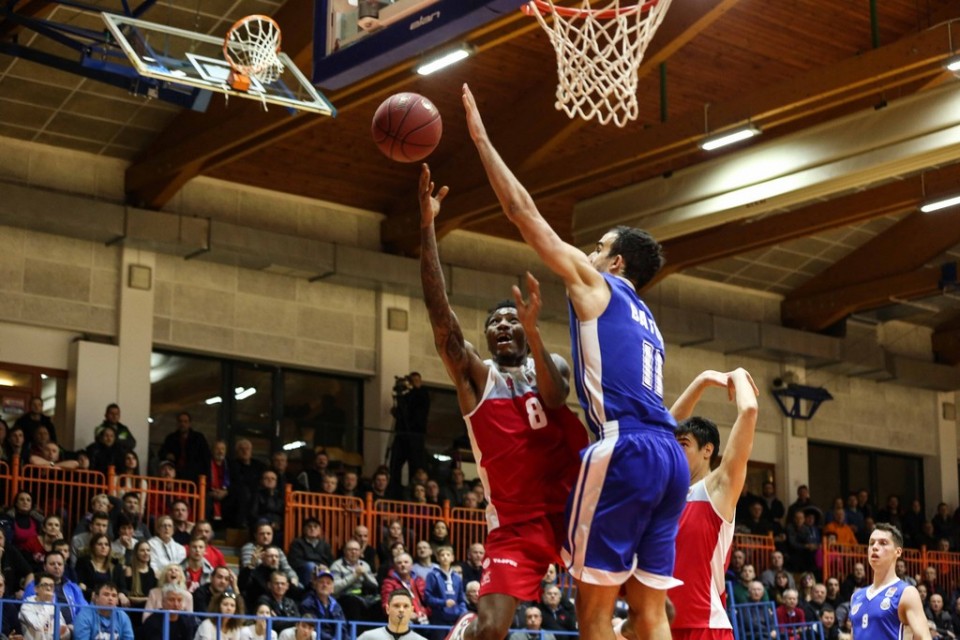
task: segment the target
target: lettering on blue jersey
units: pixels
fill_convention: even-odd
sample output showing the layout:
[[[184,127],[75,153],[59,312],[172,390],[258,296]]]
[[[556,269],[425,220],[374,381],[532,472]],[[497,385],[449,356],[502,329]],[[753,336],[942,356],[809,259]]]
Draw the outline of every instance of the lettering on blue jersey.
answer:
[[[631,301],[630,306],[632,319],[640,324],[643,328],[652,332],[660,343],[663,344],[663,338],[654,319],[636,306]]]
[[[632,303],[630,303],[632,319],[637,322],[646,329],[650,330],[647,315],[640,310]]]

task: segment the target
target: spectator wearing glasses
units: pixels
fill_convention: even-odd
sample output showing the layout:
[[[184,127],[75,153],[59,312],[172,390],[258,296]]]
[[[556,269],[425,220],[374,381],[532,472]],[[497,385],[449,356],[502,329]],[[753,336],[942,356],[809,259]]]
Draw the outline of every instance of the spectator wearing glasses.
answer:
[[[46,554],[43,566],[43,573],[53,578],[55,587],[55,598],[57,602],[65,603],[69,605],[60,610],[66,624],[72,627],[73,619],[79,612],[81,606],[87,603],[79,586],[65,576],[66,562],[65,557],[62,551],[56,550]],[[34,581],[26,585],[24,592],[24,600],[36,594],[36,585],[40,582],[37,576]]]
[[[58,636],[61,640],[70,640],[72,632],[71,625],[67,623],[63,614],[66,608],[60,608],[60,616],[55,616],[56,609],[52,604],[56,601],[55,594],[56,581],[53,576],[45,572],[41,572],[36,579],[36,594],[26,597],[22,606],[19,616],[23,631],[25,640],[54,640],[54,631],[55,617],[58,617],[60,629]]]
[[[161,569],[170,564],[181,564],[186,557],[186,551],[184,547],[173,539],[174,531],[174,521],[169,515],[157,517],[155,528],[156,535],[148,541],[151,549],[151,567],[158,575]]]

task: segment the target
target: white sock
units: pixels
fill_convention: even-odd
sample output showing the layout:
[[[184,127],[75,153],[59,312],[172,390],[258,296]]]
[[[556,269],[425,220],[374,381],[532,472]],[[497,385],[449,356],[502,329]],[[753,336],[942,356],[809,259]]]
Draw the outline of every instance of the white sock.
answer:
[[[621,630],[626,620],[622,618],[615,618],[612,624],[614,633],[617,640],[626,640],[625,636],[622,635]]]

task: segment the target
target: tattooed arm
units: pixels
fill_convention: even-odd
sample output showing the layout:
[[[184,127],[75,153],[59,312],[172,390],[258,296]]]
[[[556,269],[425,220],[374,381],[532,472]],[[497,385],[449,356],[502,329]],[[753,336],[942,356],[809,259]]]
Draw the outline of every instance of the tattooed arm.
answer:
[[[444,186],[435,194],[429,166],[423,163],[419,183],[419,198],[421,214],[421,279],[424,297],[434,335],[435,345],[450,378],[455,385],[461,410],[464,415],[470,413],[476,406],[485,386],[488,369],[473,346],[465,341],[460,325],[447,297],[444,278],[438,252],[434,221],[440,211],[441,202],[448,192],[448,187]]]

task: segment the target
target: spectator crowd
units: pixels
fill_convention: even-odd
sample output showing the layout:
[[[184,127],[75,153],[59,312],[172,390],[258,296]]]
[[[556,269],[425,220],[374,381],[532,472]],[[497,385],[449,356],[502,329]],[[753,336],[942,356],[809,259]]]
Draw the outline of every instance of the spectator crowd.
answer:
[[[468,482],[459,468],[453,468],[444,482],[430,477],[423,467],[413,468],[407,487],[391,479],[388,467],[380,467],[367,482],[353,469],[334,469],[325,450],[317,449],[309,467],[293,474],[285,451],[272,453],[269,464],[254,457],[250,440],[237,439],[230,457],[226,441],[209,442],[193,428],[191,414],[183,412],[159,449],[153,475],[170,480],[207,478],[206,517],[193,522],[191,504],[175,496],[153,512],[145,512],[147,490],[134,479],[125,483],[115,495],[94,495],[85,514],[76,522],[69,521],[65,508],[42,513],[30,492],[20,491],[0,518],[0,597],[8,600],[0,612],[0,634],[12,640],[100,640],[104,638],[156,640],[166,619],[170,640],[216,640],[218,634],[232,640],[266,640],[266,618],[278,640],[334,640],[337,622],[384,622],[391,594],[402,589],[412,597],[413,622],[448,627],[467,611],[476,611],[483,571],[484,547],[481,539],[470,545],[466,558],[456,558],[446,521],[433,521],[428,539],[414,540],[399,519],[386,523],[375,548],[368,527],[359,525],[338,549],[325,538],[323,521],[307,517],[288,548],[283,545],[286,486],[314,493],[407,501],[413,503],[478,508],[486,506],[481,482]],[[36,398],[29,411],[11,427],[0,419],[0,458],[24,464],[106,472],[113,465],[122,479],[142,477],[133,434],[120,421],[120,407],[110,404],[90,446],[70,453],[59,446],[55,429]],[[577,623],[571,598],[563,596],[554,568],[545,576],[542,601],[521,604],[514,625],[528,635],[546,631],[576,631]],[[215,543],[216,536],[231,527],[249,531],[249,542],[225,554]],[[203,614],[225,615],[219,622]],[[236,565],[227,563],[237,553]]]
[[[771,612],[781,630],[797,628],[791,625],[820,622],[826,640],[833,640],[850,635],[850,598],[854,591],[870,584],[869,569],[863,562],[854,563],[851,571],[838,577],[836,569],[824,572],[823,541],[841,545],[866,545],[877,523],[890,523],[903,532],[905,548],[950,551],[957,550],[960,527],[960,508],[952,512],[948,504],[940,503],[929,518],[919,498],[911,499],[908,509],[903,507],[899,496],[889,496],[881,509],[874,504],[868,491],[862,489],[834,499],[831,504],[822,506],[813,500],[807,486],[798,487],[795,501],[787,507],[777,498],[774,484],[766,481],[759,496],[745,490],[737,504],[736,533],[772,536],[776,548],[764,566],[756,567],[746,562],[746,554],[738,549],[733,552],[727,574],[734,603],[756,605],[743,608],[751,614],[743,621],[749,637],[769,636],[769,630],[763,629],[757,612]],[[933,637],[954,640],[960,635],[960,584],[950,584],[944,570],[932,564],[924,568],[922,574],[910,576],[905,560],[897,561],[897,576],[918,588]]]
[[[153,474],[166,480],[207,478],[206,514],[194,523],[187,500],[175,497],[148,514],[144,486],[128,480],[115,495],[97,494],[78,523],[65,521],[65,511],[40,513],[30,492],[20,491],[0,518],[0,594],[8,600],[0,612],[0,633],[11,639],[54,640],[53,623],[59,617],[61,639],[98,640],[105,629],[126,640],[157,638],[164,617],[151,611],[168,610],[170,640],[217,640],[217,623],[202,614],[223,614],[219,634],[231,640],[266,640],[266,617],[280,640],[334,640],[337,622],[383,622],[393,592],[410,593],[413,622],[449,628],[463,613],[476,610],[485,557],[482,539],[471,544],[466,558],[456,558],[446,521],[436,520],[427,539],[415,540],[400,519],[387,522],[376,537],[362,524],[336,549],[325,537],[323,521],[307,517],[288,548],[283,546],[286,489],[341,496],[407,501],[414,504],[479,508],[486,507],[482,483],[467,480],[460,468],[452,468],[447,479],[431,478],[425,468],[412,464],[420,455],[404,455],[413,470],[405,487],[382,465],[367,481],[355,469],[334,468],[325,450],[317,449],[305,469],[294,474],[285,451],[273,452],[268,463],[255,458],[251,441],[236,439],[231,457],[223,440],[209,445],[204,435],[194,430],[190,413],[182,412],[159,448]],[[848,575],[824,577],[823,541],[852,546],[866,543],[878,522],[892,523],[903,532],[906,547],[945,551],[957,550],[960,514],[941,502],[929,518],[918,498],[903,509],[899,496],[889,496],[881,509],[864,489],[820,506],[803,485],[788,507],[778,499],[773,482],[765,482],[759,496],[745,490],[737,506],[736,533],[772,536],[776,548],[764,566],[748,565],[744,551],[733,551],[727,576],[734,604],[746,606],[745,632],[751,637],[769,636],[757,613],[768,613],[783,630],[818,621],[827,640],[835,640],[850,632],[849,603],[852,592],[870,582],[865,564],[856,562]],[[59,445],[55,428],[37,398],[12,428],[0,419],[0,459],[33,465],[106,471],[112,465],[124,479],[142,476],[133,435],[120,421],[120,407],[110,404],[90,446],[70,453]],[[542,633],[577,631],[576,613],[553,568],[544,576],[542,600],[520,604],[510,640],[531,640]],[[897,575],[919,588],[934,639],[960,637],[960,584],[949,584],[935,565],[926,567],[921,575],[910,575],[901,559]],[[214,543],[215,535],[230,527],[247,530],[250,540],[240,548],[235,566]],[[230,616],[257,615],[253,624]],[[55,618],[51,601],[63,605]],[[134,612],[118,616],[117,605]]]

